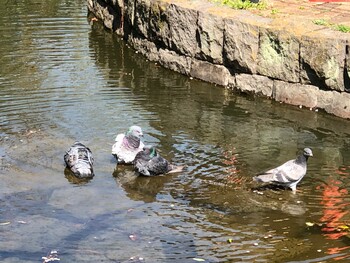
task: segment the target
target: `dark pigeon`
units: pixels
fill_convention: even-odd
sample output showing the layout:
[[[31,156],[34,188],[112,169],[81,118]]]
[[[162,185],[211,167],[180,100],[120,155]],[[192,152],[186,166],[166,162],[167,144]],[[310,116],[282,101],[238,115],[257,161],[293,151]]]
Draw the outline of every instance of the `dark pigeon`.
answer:
[[[291,188],[294,193],[296,192],[296,186],[302,179],[305,175],[307,171],[307,162],[309,157],[313,156],[312,150],[309,148],[304,148],[303,153],[293,160],[290,160],[283,164],[277,167],[257,175],[253,179],[256,181],[264,183],[270,183],[278,185],[285,187]]]
[[[116,137],[114,145],[112,147],[112,155],[116,158],[118,163],[130,164],[134,161],[136,154],[142,150],[144,146],[143,142],[141,141],[141,137],[143,137],[143,133],[141,128],[138,126],[131,126],[125,134],[118,134]]]
[[[93,167],[93,163],[94,161],[91,150],[88,148],[83,144],[79,142],[75,142],[66,153],[64,156],[64,160],[66,164],[66,165],[72,172],[76,177],[81,178],[91,178],[94,176]]]
[[[136,155],[135,159],[133,163],[136,171],[145,176],[151,176],[170,173],[181,172],[183,169],[183,167],[173,165],[161,156],[160,156],[155,147],[146,147]]]

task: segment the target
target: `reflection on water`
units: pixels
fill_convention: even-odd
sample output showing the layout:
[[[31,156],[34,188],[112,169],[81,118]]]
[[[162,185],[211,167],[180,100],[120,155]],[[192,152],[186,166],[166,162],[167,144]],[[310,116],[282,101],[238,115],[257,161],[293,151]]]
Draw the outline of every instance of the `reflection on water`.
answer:
[[[85,1],[58,0],[42,1],[10,1],[0,12],[0,28],[4,36],[0,39],[0,53],[2,60],[0,67],[0,204],[0,261],[5,262],[36,262],[56,249],[61,260],[67,262],[122,262],[134,257],[142,257],[147,262],[193,262],[197,259],[207,262],[308,262],[347,261],[350,248],[348,225],[350,145],[348,121],[255,97],[240,96],[218,87],[176,74],[146,60],[126,45],[118,37],[103,29],[99,22],[90,22],[87,18]],[[145,132],[145,143],[158,146],[165,158],[178,165],[186,165],[186,170],[180,173],[151,178],[137,176],[131,167],[116,164],[111,154],[111,148],[116,134],[124,131],[132,124],[140,125]],[[269,189],[258,192],[251,191],[258,186],[250,179],[257,173],[293,158],[299,150],[307,146],[312,148],[315,156],[308,164],[308,172],[295,195],[288,191]],[[87,182],[78,181],[65,170],[63,156],[66,150],[77,139],[89,145],[95,159],[94,169],[96,176]],[[307,222],[314,222],[316,227],[307,227]]]
[[[342,189],[338,186],[342,183],[331,179],[330,181],[323,185],[322,196],[322,200],[321,204],[324,206],[323,215],[320,220],[321,222],[325,222],[325,226],[321,230],[325,232],[325,236],[330,239],[337,239],[343,236],[348,234],[349,227],[344,223],[344,217],[349,213],[348,208],[350,203],[344,203],[344,199],[348,194],[347,189]]]
[[[344,188],[343,182],[344,178],[349,177],[349,166],[340,168],[335,171],[337,178],[336,180],[333,176],[328,177],[326,182],[319,187],[322,191],[322,199],[321,203],[323,206],[323,213],[320,219],[321,225],[321,230],[326,238],[332,240],[345,240],[343,244],[338,244],[330,246],[327,250],[327,254],[334,255],[338,255],[334,260],[345,260],[350,258],[349,246],[350,228],[350,219],[349,215],[350,201],[347,188]]]

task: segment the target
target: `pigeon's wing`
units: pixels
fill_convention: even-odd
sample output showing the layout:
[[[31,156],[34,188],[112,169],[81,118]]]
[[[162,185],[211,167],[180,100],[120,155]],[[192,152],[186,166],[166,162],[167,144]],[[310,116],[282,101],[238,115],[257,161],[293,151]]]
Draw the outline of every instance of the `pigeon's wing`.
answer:
[[[134,169],[141,174],[146,176],[150,176],[150,172],[148,170],[148,163],[149,159],[142,158],[144,157],[148,157],[144,155],[143,152],[139,152],[136,156],[134,162],[133,160]]]
[[[295,162],[295,160],[291,160],[280,166],[278,170],[277,177],[278,182],[286,183],[290,183],[300,181],[303,176],[305,175],[306,171],[306,164],[300,164]]]
[[[88,148],[84,146],[77,148],[77,151],[78,149],[79,159],[84,161],[88,163],[92,166],[94,161],[91,150]]]
[[[283,184],[287,184],[298,181],[305,175],[305,168],[301,165],[295,163],[295,160],[290,160],[280,166],[262,173],[258,175],[254,178],[256,181],[263,182],[267,182]]]
[[[124,162],[124,158],[122,157],[123,153],[123,149],[122,144],[123,144],[123,140],[125,136],[124,134],[118,134],[115,139],[115,142],[112,147],[112,155],[114,155],[118,162],[118,163],[122,163]]]
[[[171,169],[169,162],[165,159],[159,155],[150,160],[147,164],[148,170],[154,175],[164,174],[168,173]]]
[[[94,159],[91,151],[87,146],[86,148],[86,152],[88,160],[91,165],[93,165],[94,161]]]
[[[138,172],[143,175],[146,176],[151,176],[151,175],[150,171],[149,171],[147,166],[143,165],[136,165],[135,167],[137,171]]]
[[[115,139],[115,142],[112,147],[112,154],[113,154],[117,155],[119,152],[121,148],[122,143],[125,135],[123,134],[118,134]]]

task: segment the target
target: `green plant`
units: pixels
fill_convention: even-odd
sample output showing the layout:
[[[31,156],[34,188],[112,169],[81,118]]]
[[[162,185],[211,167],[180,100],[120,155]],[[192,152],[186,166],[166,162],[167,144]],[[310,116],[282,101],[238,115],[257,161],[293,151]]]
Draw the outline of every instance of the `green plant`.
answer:
[[[230,7],[234,9],[265,9],[267,6],[267,0],[259,1],[259,3],[253,3],[248,0],[217,0],[214,2],[217,2],[223,5],[229,6]]]
[[[350,31],[350,27],[345,25],[339,24],[337,25],[336,26],[335,24],[334,29],[345,33],[349,33]]]
[[[312,22],[317,25],[327,26],[330,24],[324,19],[315,19],[317,20],[313,20]]]
[[[277,14],[279,12],[278,9],[272,9],[271,12],[271,14]]]
[[[313,23],[317,25],[326,26],[335,30],[340,31],[344,33],[349,33],[350,31],[350,26],[339,24],[335,24],[331,23],[324,19],[316,19],[318,20],[313,20]]]

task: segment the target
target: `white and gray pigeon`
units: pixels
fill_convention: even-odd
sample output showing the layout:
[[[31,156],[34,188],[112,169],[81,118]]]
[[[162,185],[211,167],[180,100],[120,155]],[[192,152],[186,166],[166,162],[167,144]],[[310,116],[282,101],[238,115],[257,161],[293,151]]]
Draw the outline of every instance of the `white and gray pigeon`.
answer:
[[[153,176],[163,174],[179,172],[183,170],[184,166],[176,166],[170,163],[159,154],[154,146],[146,147],[136,155],[134,162],[133,162],[135,170],[142,175],[147,176]]]
[[[93,167],[93,163],[94,161],[91,150],[83,144],[77,141],[73,144],[65,154],[64,156],[64,160],[66,164],[67,168],[69,168],[76,177],[81,178],[91,178],[94,176]]]
[[[142,141],[141,142],[141,137],[143,137],[143,133],[141,128],[138,126],[133,125],[135,126],[131,126],[125,134],[118,134],[116,137],[114,145],[112,147],[112,155],[116,158],[118,163],[127,164],[131,164],[134,160],[137,153],[141,151],[144,147],[144,145]]]
[[[296,159],[288,161],[281,165],[277,167],[267,171],[259,174],[253,178],[256,181],[264,183],[270,183],[286,187],[291,188],[294,193],[296,192],[296,186],[302,179],[305,175],[307,171],[307,162],[309,157],[313,156],[312,150],[309,148],[304,148],[303,153],[299,155]]]

